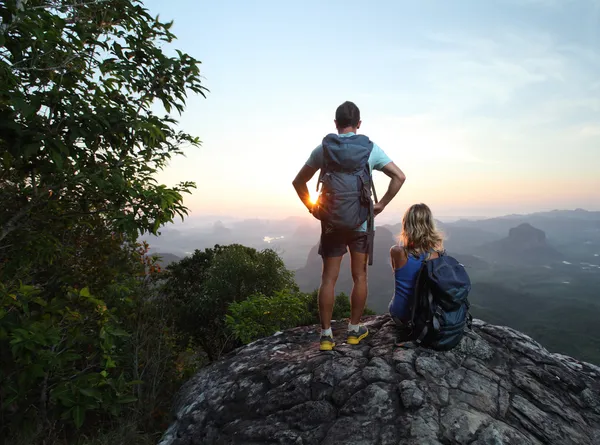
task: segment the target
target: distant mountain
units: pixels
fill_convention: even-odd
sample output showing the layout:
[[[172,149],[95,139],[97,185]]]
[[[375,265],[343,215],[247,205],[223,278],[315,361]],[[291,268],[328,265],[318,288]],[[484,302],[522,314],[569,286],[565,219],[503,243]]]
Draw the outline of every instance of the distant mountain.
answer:
[[[464,261],[484,269],[489,266],[478,261],[491,262],[490,255],[482,259],[480,246],[505,238],[510,229],[525,223],[544,231],[547,235],[546,243],[565,255],[563,259],[573,263],[593,261],[600,252],[600,212],[593,212],[577,209],[575,210],[562,210],[524,215],[510,215],[505,217],[480,220],[461,220],[453,222],[436,222],[445,235],[445,248],[451,254],[473,255]],[[210,248],[217,244],[238,243],[259,249],[272,248],[279,252],[289,268],[294,269],[303,268],[311,250],[319,240],[320,230],[319,222],[310,215],[280,219],[255,219],[233,220],[227,217],[215,218],[208,226],[188,228],[183,224],[162,228],[160,237],[146,236],[153,252],[168,252],[182,257],[198,249]],[[401,231],[401,224],[391,225],[377,225],[378,230],[387,228],[389,237],[385,243],[385,259],[390,245],[396,242],[395,238]]]
[[[549,243],[554,245],[580,243],[600,237],[600,212],[592,212],[580,209],[574,210],[560,210],[522,215],[511,215],[495,218],[479,220],[460,220],[445,225],[449,227],[455,226],[476,228],[500,235],[506,234],[509,229],[523,223],[527,223],[544,231],[548,237]]]
[[[538,212],[531,214],[526,215],[520,214],[507,215],[505,218],[542,217],[559,218],[572,218],[577,219],[596,220],[596,221],[600,220],[600,211],[590,211],[579,208],[573,210],[555,210],[544,212]]]
[[[226,227],[224,223],[220,220],[219,220],[214,223],[212,230],[212,234],[216,236],[221,236],[225,237],[227,236],[231,236],[232,232],[231,228]]]
[[[558,262],[562,260],[565,256],[549,245],[548,245],[544,231],[536,228],[527,223],[522,223],[516,227],[510,228],[508,237],[500,240],[484,244],[477,249],[480,256],[485,259],[492,262],[519,265],[543,265]]]
[[[170,253],[156,253],[157,256],[159,256],[158,264],[163,268],[167,267],[170,264],[174,262],[180,261],[182,258]]]

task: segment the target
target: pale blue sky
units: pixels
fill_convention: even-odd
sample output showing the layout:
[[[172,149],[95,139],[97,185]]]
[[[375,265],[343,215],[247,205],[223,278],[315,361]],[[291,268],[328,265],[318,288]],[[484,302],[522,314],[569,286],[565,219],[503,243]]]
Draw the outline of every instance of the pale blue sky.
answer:
[[[387,212],[391,215],[420,200],[429,203],[438,215],[492,215],[559,208],[600,209],[600,0],[373,1],[213,1],[154,0],[144,4],[164,20],[174,19],[175,46],[201,60],[206,87],[210,89],[207,99],[192,97],[180,123],[184,129],[202,138],[203,148],[187,150],[187,158],[175,159],[159,179],[169,184],[182,180],[196,180],[199,189],[185,201],[195,214],[224,214],[264,217],[306,214],[290,183],[295,174],[324,135],[333,130],[334,109],[345,100],[352,100],[360,107],[363,120],[361,131],[375,141],[407,173],[408,181]],[[379,195],[384,194],[387,179],[380,173],[376,179]]]

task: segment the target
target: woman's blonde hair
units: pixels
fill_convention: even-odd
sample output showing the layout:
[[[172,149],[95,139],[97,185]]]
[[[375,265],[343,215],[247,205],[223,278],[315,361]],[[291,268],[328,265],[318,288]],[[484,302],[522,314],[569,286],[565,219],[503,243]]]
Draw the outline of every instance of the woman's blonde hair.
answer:
[[[437,230],[431,210],[426,204],[420,203],[411,206],[404,215],[402,223],[402,231],[400,237],[401,241],[408,253],[418,256],[433,249],[442,249],[443,239],[442,233]]]

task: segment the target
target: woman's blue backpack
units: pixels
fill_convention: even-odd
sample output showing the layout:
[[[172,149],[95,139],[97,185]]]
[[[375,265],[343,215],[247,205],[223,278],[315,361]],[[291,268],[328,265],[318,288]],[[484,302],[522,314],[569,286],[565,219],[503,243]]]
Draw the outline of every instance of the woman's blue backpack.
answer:
[[[411,308],[411,320],[408,325],[412,328],[411,338],[418,344],[438,350],[449,350],[457,346],[464,334],[465,328],[471,328],[472,319],[468,297],[471,287],[470,279],[463,265],[454,258],[441,251],[438,258],[424,260],[416,280],[414,296]]]

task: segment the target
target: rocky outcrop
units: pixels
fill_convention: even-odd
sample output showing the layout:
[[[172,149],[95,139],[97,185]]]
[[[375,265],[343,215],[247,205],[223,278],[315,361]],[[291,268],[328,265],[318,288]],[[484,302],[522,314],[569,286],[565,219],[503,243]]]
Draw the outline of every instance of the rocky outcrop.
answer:
[[[343,343],[344,324],[334,324],[338,345],[335,352],[318,352],[318,331],[313,327],[296,328],[261,340],[233,352],[220,361],[202,370],[181,389],[174,409],[175,419],[159,445],[226,444],[365,444],[473,445],[530,444],[591,445],[600,443],[600,368],[549,352],[529,337],[509,328],[490,325],[477,320],[458,347],[451,351],[441,353],[407,344],[402,347],[393,346],[394,328],[387,315],[367,319],[371,334],[362,345],[350,346]]]

